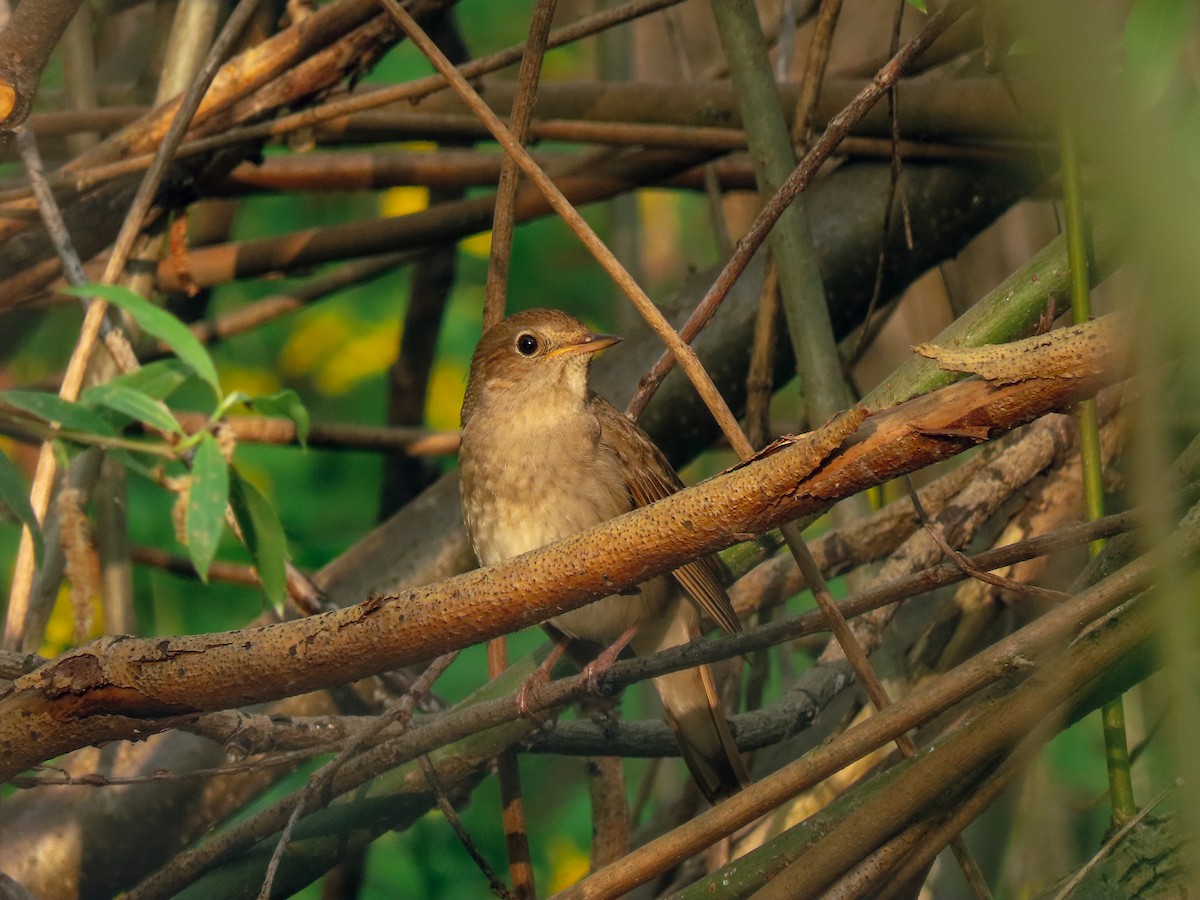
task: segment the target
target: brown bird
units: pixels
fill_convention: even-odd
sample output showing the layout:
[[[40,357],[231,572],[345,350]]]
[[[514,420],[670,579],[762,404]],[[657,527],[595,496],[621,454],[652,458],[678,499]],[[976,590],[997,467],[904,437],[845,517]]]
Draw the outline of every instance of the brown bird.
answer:
[[[459,459],[464,519],[479,563],[490,565],[566,537],[678,491],[683,483],[646,433],[589,388],[588,375],[593,354],[618,342],[619,337],[593,333],[574,317],[556,310],[536,309],[513,315],[486,331],[474,352],[462,414],[462,440]],[[612,646],[604,656],[613,658],[627,642],[635,654],[644,655],[685,643],[699,635],[701,609],[727,633],[742,629],[720,580],[721,566],[714,557],[705,557],[641,585],[636,591],[609,596],[551,619],[548,624],[564,635]],[[691,774],[712,803],[748,784],[748,776],[720,707],[709,668],[701,666],[655,678],[654,682]]]

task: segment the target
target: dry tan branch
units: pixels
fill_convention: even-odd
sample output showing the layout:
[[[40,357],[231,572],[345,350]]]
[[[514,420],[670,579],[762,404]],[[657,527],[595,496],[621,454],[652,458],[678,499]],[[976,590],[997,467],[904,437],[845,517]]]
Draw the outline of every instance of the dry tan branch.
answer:
[[[390,598],[373,598],[351,608],[289,623],[243,631],[160,639],[106,638],[67,655],[16,682],[0,701],[0,743],[8,752],[1,772],[6,778],[39,761],[81,745],[160,730],[182,717],[325,687],[434,657],[446,651],[521,628],[736,542],[738,534],[757,533],[828,505],[837,499],[969,448],[984,434],[996,435],[1095,392],[1100,383],[1094,378],[1037,380],[1003,388],[967,381],[872,417],[852,440],[799,485],[812,466],[811,437],[655,504],[518,559]]]

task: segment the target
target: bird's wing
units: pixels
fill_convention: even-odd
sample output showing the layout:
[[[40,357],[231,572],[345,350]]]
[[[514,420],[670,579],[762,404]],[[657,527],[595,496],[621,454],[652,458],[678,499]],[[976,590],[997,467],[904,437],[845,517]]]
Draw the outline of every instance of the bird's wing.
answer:
[[[644,506],[671,495],[684,486],[669,462],[645,432],[612,405],[599,396],[593,396],[591,401],[601,425],[601,441],[615,451],[621,460],[629,493],[636,507]],[[726,591],[722,585],[723,567],[715,556],[709,555],[687,563],[674,571],[674,576],[691,597],[717,625],[729,634],[743,630]]]

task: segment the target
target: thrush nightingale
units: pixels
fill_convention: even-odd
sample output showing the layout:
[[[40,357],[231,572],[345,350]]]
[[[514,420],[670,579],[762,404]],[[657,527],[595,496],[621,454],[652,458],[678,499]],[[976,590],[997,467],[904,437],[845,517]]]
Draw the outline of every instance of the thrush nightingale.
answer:
[[[620,341],[614,336],[593,333],[574,317],[556,310],[537,309],[515,314],[486,331],[474,352],[462,413],[460,460],[463,514],[478,561],[487,566],[564,538],[678,491],[683,483],[646,433],[588,387],[592,355]],[[701,609],[728,633],[741,629],[721,580],[720,563],[708,556],[643,584],[632,592],[613,595],[553,618],[548,624],[563,635],[621,648],[626,641],[636,655],[644,655],[688,642],[699,634]],[[703,793],[713,802],[749,783],[745,768],[731,736],[707,665],[657,677],[654,682],[689,769]]]

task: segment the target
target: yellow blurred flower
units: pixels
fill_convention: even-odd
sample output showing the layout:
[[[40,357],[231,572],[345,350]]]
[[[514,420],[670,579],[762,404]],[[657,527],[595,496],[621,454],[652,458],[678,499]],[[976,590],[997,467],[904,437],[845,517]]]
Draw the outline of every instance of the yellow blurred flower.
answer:
[[[330,397],[344,394],[361,381],[385,371],[395,359],[398,347],[400,323],[397,319],[375,323],[366,323],[337,309],[314,310],[299,321],[280,354],[278,369],[288,377],[310,377],[319,390]]]
[[[282,383],[277,374],[270,370],[259,368],[250,368],[224,363],[219,366],[219,375],[222,387],[228,392],[241,391],[251,396],[258,396],[271,394],[281,389]]]
[[[551,893],[556,893],[571,886],[588,874],[590,866],[589,853],[570,839],[562,835],[557,835],[549,839],[547,846],[547,855],[551,865],[550,882],[547,890]]]
[[[345,314],[334,309],[316,309],[299,317],[279,357],[279,369],[285,376],[294,377],[311,375],[320,364],[330,355],[340,351],[351,337],[353,324]]]
[[[327,395],[336,396],[347,392],[359,382],[385,371],[394,362],[398,349],[400,325],[399,321],[391,321],[372,326],[368,330],[353,337],[336,353],[329,357],[313,376],[317,388]]]
[[[49,658],[56,657],[76,645],[76,613],[72,603],[70,585],[64,580],[57,594],[50,618],[43,634],[43,640],[37,652],[44,657]],[[99,596],[92,596],[89,601],[92,608],[91,626],[86,636],[88,640],[99,637],[103,632],[103,616],[101,602]]]
[[[460,411],[465,390],[467,371],[466,365],[456,360],[441,359],[436,363],[431,374],[427,394],[426,416],[428,427],[434,430],[457,430],[460,424]]]
[[[464,253],[482,259],[487,259],[490,255],[491,249],[492,233],[490,229],[488,231],[467,237],[460,242],[460,246]]]
[[[380,201],[380,212],[386,217],[395,217],[412,214],[426,209],[429,204],[429,191],[426,187],[404,186],[389,189],[383,192]]]

